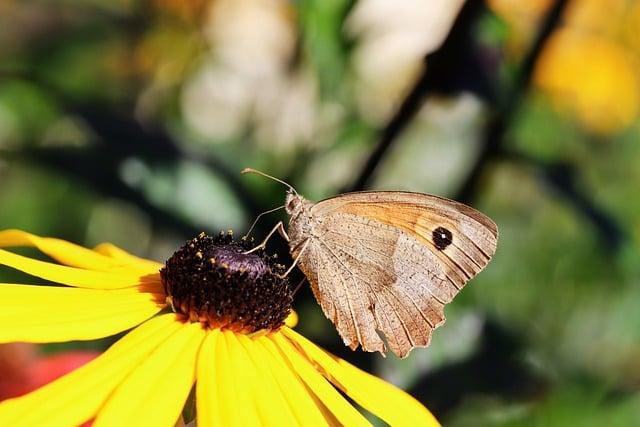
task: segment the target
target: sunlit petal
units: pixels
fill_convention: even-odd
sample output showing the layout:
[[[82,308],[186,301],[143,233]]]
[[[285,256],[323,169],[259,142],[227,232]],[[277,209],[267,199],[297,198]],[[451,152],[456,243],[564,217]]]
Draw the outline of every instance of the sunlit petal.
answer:
[[[135,256],[110,243],[102,243],[94,248],[94,251],[115,260],[120,264],[129,266],[143,270],[148,270],[152,272],[158,272],[163,266],[163,264]]]
[[[306,387],[304,383],[289,367],[282,357],[273,341],[268,337],[255,338],[256,348],[261,350],[258,355],[268,361],[267,365],[270,369],[276,381],[280,387],[280,391],[288,402],[294,413],[295,418],[300,425],[311,425],[315,426],[328,425],[327,421],[311,396],[311,392]]]
[[[0,426],[65,426],[78,425],[92,418],[118,384],[134,369],[161,343],[182,325],[175,321],[175,315],[163,315],[150,320],[129,333],[98,358],[67,375],[25,396],[0,402]]]
[[[217,390],[218,374],[216,367],[217,363],[217,346],[220,334],[219,330],[213,330],[207,334],[203,342],[198,356],[197,365],[196,399],[198,424],[204,426],[220,426],[224,425],[221,408],[220,410],[221,400]]]
[[[195,379],[197,354],[204,339],[206,332],[198,322],[197,323],[179,324],[179,330],[158,347],[116,390],[99,413],[94,424],[96,426],[129,426],[134,425],[173,426],[180,415]]]
[[[27,246],[33,246],[62,264],[66,265],[90,270],[107,271],[122,270],[123,267],[141,269],[142,265],[139,264],[135,265],[129,262],[125,263],[116,258],[107,256],[97,252],[60,239],[45,237],[41,237],[18,230],[6,230],[0,232],[0,247]],[[148,273],[157,272],[159,268],[152,269],[148,266],[143,270]]]
[[[159,274],[148,275],[138,272],[107,272],[95,271],[72,267],[65,266],[37,260],[19,255],[6,251],[0,249],[0,264],[8,266],[40,278],[65,285],[85,288],[98,289],[115,289],[135,286],[140,283],[147,282],[159,282]]]
[[[254,350],[256,344],[255,340],[250,338],[245,335],[237,335],[237,339],[246,357],[245,363],[250,366],[255,370],[255,377],[252,381],[255,385],[252,389],[254,390],[256,402],[260,416],[263,425],[291,426],[295,425],[295,418],[293,413],[289,407],[282,394],[278,392],[279,388],[265,360],[255,355]]]
[[[106,291],[100,290],[43,286],[0,284],[0,299],[2,306],[0,313],[0,342],[57,342],[73,340],[90,340],[112,335],[136,326],[161,310],[164,297],[159,293],[144,292],[136,288]]]
[[[215,354],[216,377],[214,382],[217,389],[217,395],[220,401],[217,406],[220,413],[220,420],[226,426],[244,426],[261,425],[259,414],[257,410],[255,398],[255,371],[247,361],[242,347],[232,331],[223,331],[218,334],[218,341]]]
[[[315,394],[318,398],[336,418],[342,425],[355,426],[369,426],[370,424],[359,411],[356,410],[323,376],[317,372],[316,368],[292,345],[288,339],[279,334],[274,334],[272,338],[277,344],[281,350],[282,354],[288,359],[291,369],[295,371]]]
[[[298,323],[299,318],[296,312],[297,311],[291,310],[288,316],[285,320],[286,327],[287,326],[291,328],[294,328]]]
[[[440,426],[438,422],[429,411],[411,396],[390,384],[359,369],[343,360],[330,355],[302,336],[289,328],[283,326],[281,330],[284,335],[305,354],[308,359],[322,370],[324,376],[332,382],[356,402],[391,425],[401,425]]]

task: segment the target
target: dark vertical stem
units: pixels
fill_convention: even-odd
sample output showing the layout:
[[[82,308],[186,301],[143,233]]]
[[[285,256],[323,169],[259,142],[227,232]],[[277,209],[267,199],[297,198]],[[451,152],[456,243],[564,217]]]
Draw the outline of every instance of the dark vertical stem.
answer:
[[[359,191],[367,188],[375,174],[375,172],[384,156],[389,150],[399,134],[406,128],[416,114],[422,104],[427,85],[426,73],[423,73],[401,105],[396,114],[382,131],[378,143],[370,154],[363,168],[358,177],[349,190],[352,191]]]
[[[564,11],[568,3],[568,0],[557,0],[547,14],[535,38],[531,48],[525,57],[511,89],[507,95],[505,100],[490,120],[485,134],[481,142],[482,147],[475,162],[457,194],[456,199],[465,202],[470,202],[475,196],[480,178],[485,166],[500,153],[505,135],[530,84],[536,63],[548,39],[560,22]]]
[[[413,119],[423,104],[428,93],[431,89],[447,91],[452,73],[461,61],[470,40],[470,30],[479,13],[483,9],[481,0],[469,0],[461,10],[449,34],[441,48],[426,57],[425,62],[429,64],[428,71],[426,67],[394,115],[380,134],[379,141],[369,156],[363,168],[353,185],[345,190],[353,191],[362,190],[369,186],[381,161],[401,133]]]

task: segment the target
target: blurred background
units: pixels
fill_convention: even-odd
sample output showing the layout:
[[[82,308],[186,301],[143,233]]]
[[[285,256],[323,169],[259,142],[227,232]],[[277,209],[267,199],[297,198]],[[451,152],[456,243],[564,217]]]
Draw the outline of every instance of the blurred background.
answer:
[[[18,228],[91,246],[108,240],[138,255],[163,261],[185,240],[200,232],[233,229],[241,236],[258,213],[283,203],[284,187],[258,177],[238,175],[248,165],[285,179],[312,201],[358,189],[394,189],[433,193],[466,202],[493,217],[501,231],[495,260],[446,308],[447,323],[435,332],[430,348],[414,350],[406,360],[348,351],[306,287],[295,297],[302,332],[331,351],[413,393],[448,426],[626,426],[640,423],[640,2],[635,0],[466,0],[303,0],[77,0],[71,1],[3,0],[0,4],[0,228]],[[24,380],[34,373],[24,370],[40,359],[80,351],[86,356],[106,348],[113,338],[94,343],[72,343],[33,347],[21,345],[0,346],[0,397],[18,393],[6,372]],[[259,240],[280,217],[277,213],[263,219],[252,234]],[[288,250],[277,237],[269,245],[286,260]],[[16,274],[3,268],[0,281],[15,280]]]

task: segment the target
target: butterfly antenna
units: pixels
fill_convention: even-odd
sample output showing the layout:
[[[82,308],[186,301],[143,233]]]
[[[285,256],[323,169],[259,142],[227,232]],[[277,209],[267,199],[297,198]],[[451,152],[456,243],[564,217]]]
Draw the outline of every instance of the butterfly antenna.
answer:
[[[298,195],[297,191],[289,184],[286,182],[265,173],[252,168],[244,168],[241,172],[241,174],[250,173],[252,173],[260,175],[280,183],[286,186],[297,195]]]
[[[291,296],[294,297],[300,289],[307,279],[308,278],[304,277],[303,278],[298,284],[294,290],[292,291]]]
[[[261,213],[257,216],[251,226],[247,232],[244,236],[245,238],[248,237],[260,218],[264,215],[274,212],[285,207],[285,205],[280,206]]]

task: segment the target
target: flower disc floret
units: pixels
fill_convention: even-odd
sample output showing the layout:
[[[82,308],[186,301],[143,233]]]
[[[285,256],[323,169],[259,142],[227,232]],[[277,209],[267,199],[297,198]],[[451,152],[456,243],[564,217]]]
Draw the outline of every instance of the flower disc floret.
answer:
[[[234,241],[231,232],[213,237],[202,233],[194,239],[188,241],[170,257],[160,272],[167,300],[175,312],[183,315],[193,322],[200,322],[212,329],[218,328],[247,333],[263,330],[271,331],[279,329],[283,324],[291,309],[292,297],[287,279],[280,277],[285,268],[276,262],[276,257],[268,255],[262,250],[246,254],[254,243],[246,239]]]

